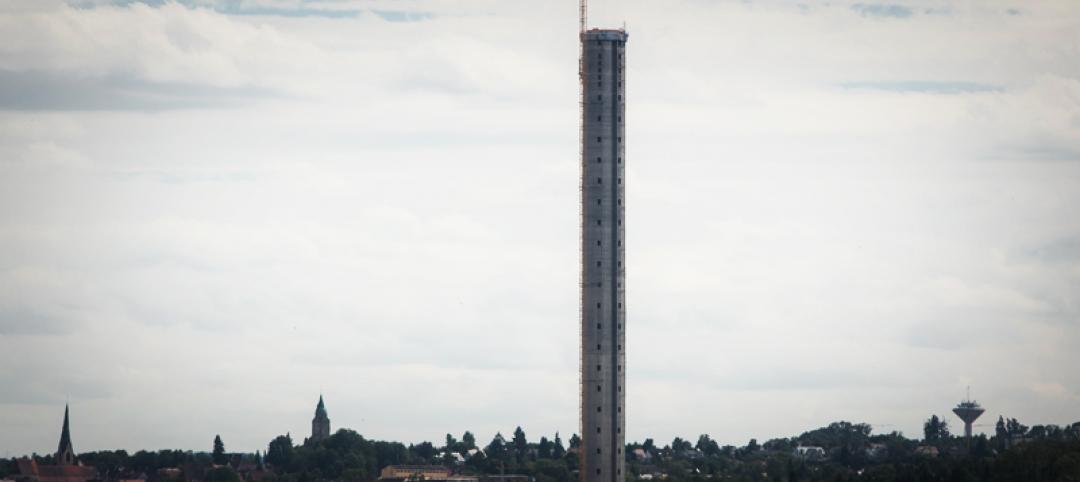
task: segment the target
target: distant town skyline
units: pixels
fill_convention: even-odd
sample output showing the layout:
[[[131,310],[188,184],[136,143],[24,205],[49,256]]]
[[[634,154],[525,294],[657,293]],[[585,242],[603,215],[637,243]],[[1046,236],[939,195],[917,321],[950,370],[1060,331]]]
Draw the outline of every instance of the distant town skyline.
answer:
[[[373,439],[435,442],[468,429],[483,443],[520,425],[533,438],[578,431],[578,131],[577,58],[577,2],[385,0],[13,1],[0,9],[0,456],[54,452],[64,404],[70,402],[74,450],[209,449],[216,434],[230,451],[260,451],[276,435],[311,433],[313,403],[323,392],[336,428],[351,428]],[[627,27],[634,41],[628,71],[628,272],[626,441],[712,435],[721,445],[788,436],[844,419],[916,437],[932,413],[962,428],[952,411],[969,386],[984,410],[973,432],[989,432],[1000,414],[1030,425],[1080,421],[1080,228],[1080,39],[1080,11],[1073,2],[719,2],[597,1],[596,22]]]

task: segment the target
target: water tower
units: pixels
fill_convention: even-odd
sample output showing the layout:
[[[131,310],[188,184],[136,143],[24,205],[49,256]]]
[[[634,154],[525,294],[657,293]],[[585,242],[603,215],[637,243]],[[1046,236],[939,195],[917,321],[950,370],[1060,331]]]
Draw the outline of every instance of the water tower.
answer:
[[[964,429],[965,437],[970,439],[972,435],[972,426],[975,420],[986,411],[975,401],[970,399],[970,388],[967,399],[959,403],[952,411],[964,422]]]

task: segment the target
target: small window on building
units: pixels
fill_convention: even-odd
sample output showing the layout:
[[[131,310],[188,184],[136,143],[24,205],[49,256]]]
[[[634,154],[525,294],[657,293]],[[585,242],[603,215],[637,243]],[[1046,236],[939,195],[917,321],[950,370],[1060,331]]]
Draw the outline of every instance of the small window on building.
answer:
[[[602,412],[602,408],[601,406],[597,406],[597,411],[598,413]]]
[[[601,449],[599,448],[597,448],[596,451],[597,454],[601,454]]]
[[[597,392],[601,392],[602,390],[602,389],[601,385],[597,385],[596,388],[597,388]]]
[[[601,344],[598,344],[597,346],[597,350],[600,351],[601,349]]]
[[[597,330],[602,330],[602,324],[599,324],[598,322],[597,326]]]
[[[617,183],[620,184],[621,184],[621,177],[617,179]]]
[[[597,140],[598,143],[601,142],[601,136],[600,138],[598,135]]]
[[[600,267],[601,265],[601,261],[597,261],[597,267]]]
[[[597,163],[601,163],[602,162],[602,158],[601,157],[597,157],[596,160]]]
[[[601,365],[597,365],[597,371],[601,371]]]
[[[597,178],[597,183],[600,184],[602,184],[602,178],[597,177],[599,178]]]
[[[595,223],[599,226],[603,224],[602,223],[600,219],[597,219],[597,223]]]
[[[602,116],[598,116],[597,119],[598,122],[601,122],[602,120]],[[599,157],[598,160],[599,162]]]
[[[597,246],[601,246],[601,240],[597,240]]]

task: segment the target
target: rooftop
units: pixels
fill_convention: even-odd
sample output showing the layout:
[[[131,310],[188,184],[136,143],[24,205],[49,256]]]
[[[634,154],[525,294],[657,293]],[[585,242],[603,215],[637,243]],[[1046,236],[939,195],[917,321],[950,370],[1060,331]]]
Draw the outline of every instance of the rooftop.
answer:
[[[582,38],[592,40],[605,40],[626,41],[628,37],[628,33],[623,29],[607,29],[591,28],[582,33]]]

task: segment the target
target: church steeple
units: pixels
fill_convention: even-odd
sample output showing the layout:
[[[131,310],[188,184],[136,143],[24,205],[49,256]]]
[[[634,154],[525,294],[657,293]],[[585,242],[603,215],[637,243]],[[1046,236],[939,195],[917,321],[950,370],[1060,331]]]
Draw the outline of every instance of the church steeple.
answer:
[[[58,450],[56,454],[56,463],[59,465],[72,465],[76,464],[75,455],[71,441],[69,425],[69,408],[66,404],[61,436],[58,446]]]
[[[312,422],[312,434],[309,441],[314,442],[318,442],[329,438],[330,434],[330,423],[321,393],[315,412],[315,416]]]

